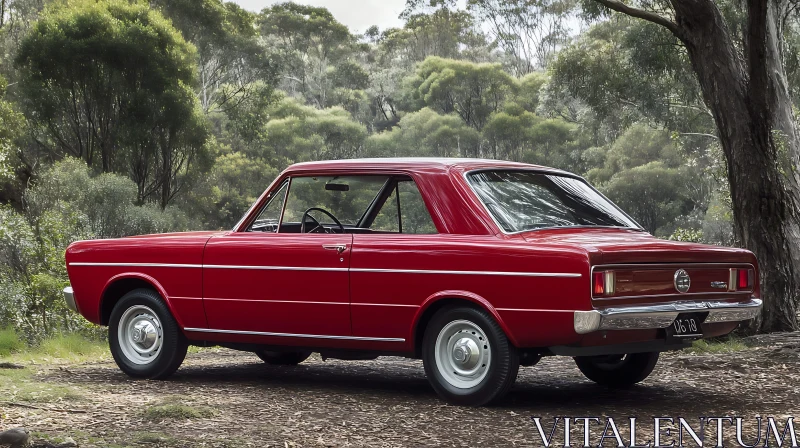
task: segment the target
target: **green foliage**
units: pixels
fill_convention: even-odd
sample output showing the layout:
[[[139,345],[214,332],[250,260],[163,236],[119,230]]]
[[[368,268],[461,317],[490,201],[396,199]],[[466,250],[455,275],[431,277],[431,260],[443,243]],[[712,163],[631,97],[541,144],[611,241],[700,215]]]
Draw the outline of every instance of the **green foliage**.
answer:
[[[90,339],[78,334],[57,334],[42,341],[40,345],[33,350],[35,355],[61,359],[98,357],[102,355],[107,354],[108,350],[107,344],[96,339]]]
[[[270,50],[258,37],[255,27],[256,15],[245,10],[232,2],[224,3],[220,0],[156,0],[150,3],[157,7],[169,18],[186,40],[194,44],[197,49],[198,75],[197,93],[204,112],[229,112],[250,101],[257,101],[258,97],[271,95],[273,87],[276,83],[277,68]]]
[[[682,132],[713,132],[714,124],[703,103],[698,84],[684,51],[675,49],[680,47],[675,37],[662,27],[648,22],[623,16],[615,17],[592,27],[557,55],[551,67],[552,82],[584,102],[593,112],[607,123],[615,136],[636,121],[647,118]]]
[[[681,195],[681,189],[685,182],[685,176],[677,169],[667,167],[663,162],[656,161],[614,174],[611,179],[603,188],[606,195],[622,208],[632,215],[645,229],[654,234],[660,234],[659,229],[673,222],[680,215],[687,212],[689,205],[685,197]]]
[[[408,114],[401,119],[399,126],[387,132],[371,135],[367,143],[369,156],[384,157],[423,156],[452,157],[467,157],[477,155],[480,141],[480,135],[476,130],[466,125],[456,114],[442,115],[429,108],[424,108],[419,111]]]
[[[732,353],[743,351],[748,349],[748,346],[741,339],[734,336],[729,337],[721,340],[713,340],[711,341],[703,339],[699,340],[693,342],[692,347],[686,350],[686,353],[697,354],[695,355]]]
[[[8,356],[13,353],[19,352],[24,349],[25,345],[23,341],[19,337],[13,328],[0,329],[0,358]]]
[[[25,194],[26,209],[24,215],[6,207],[0,208],[0,281],[4,286],[0,291],[0,325],[13,325],[29,342],[60,331],[79,331],[89,334],[94,332],[93,326],[66,308],[61,291],[68,284],[63,255],[66,248],[73,241],[92,238],[106,238],[185,229],[187,224],[184,216],[172,207],[164,211],[154,205],[136,206],[136,186],[131,180],[109,173],[93,176],[91,170],[78,159],[66,159],[45,170]]]
[[[272,161],[275,166],[284,166],[293,161],[351,158],[358,156],[368,133],[364,126],[352,120],[348,112],[340,108],[318,109],[303,105],[291,98],[285,98],[270,110],[271,120],[265,124],[263,132],[265,136],[260,149],[261,156]]]
[[[277,55],[283,67],[284,89],[297,95],[305,101],[322,109],[333,105],[330,98],[336,89],[355,89],[364,85],[365,73],[353,59],[360,51],[355,38],[346,26],[338,22],[327,9],[290,3],[279,3],[263,10],[259,16],[257,22],[261,33],[267,40],[270,46],[277,50]],[[348,74],[356,74],[352,79]]]
[[[23,136],[25,121],[24,116],[15,109],[14,105],[4,99],[7,86],[6,80],[0,75],[0,182],[9,181],[13,179],[13,172],[19,162],[17,158],[16,147]]]
[[[229,229],[233,227],[277,175],[278,171],[261,158],[253,158],[241,152],[225,152],[216,159],[214,166],[205,180],[195,188],[188,192],[181,207],[194,216],[201,228],[210,229]]]
[[[703,234],[702,230],[678,228],[669,236],[668,240],[687,242],[699,243],[703,241]]]
[[[412,101],[429,107],[443,114],[456,113],[468,125],[478,130],[483,129],[491,114],[499,111],[507,98],[514,94],[517,88],[517,81],[503,70],[501,64],[476,64],[465,61],[430,57],[418,65],[414,75],[408,79],[407,83]]]
[[[88,165],[105,172],[131,173],[137,185],[139,202],[152,200],[164,208],[179,190],[188,166],[202,162],[208,132],[191,87],[195,77],[195,51],[160,13],[143,4],[117,0],[99,2],[91,0],[70,0],[49,5],[41,18],[22,42],[17,53],[16,64],[22,73],[21,86],[26,108],[43,145],[56,157],[68,155],[84,159]]]
[[[108,356],[108,344],[97,335],[88,336],[74,333],[57,333],[32,343],[27,343],[17,331],[10,327],[0,331],[0,358],[4,357],[15,363],[37,363],[47,359],[54,359],[68,361],[75,361],[92,360]],[[22,374],[20,378],[26,378],[30,375]],[[0,368],[0,374],[5,372]]]
[[[182,420],[208,418],[212,417],[216,415],[216,411],[208,407],[202,406],[193,406],[184,403],[182,397],[171,397],[166,399],[160,404],[147,407],[144,411],[144,417],[149,420],[157,421],[166,420]]]

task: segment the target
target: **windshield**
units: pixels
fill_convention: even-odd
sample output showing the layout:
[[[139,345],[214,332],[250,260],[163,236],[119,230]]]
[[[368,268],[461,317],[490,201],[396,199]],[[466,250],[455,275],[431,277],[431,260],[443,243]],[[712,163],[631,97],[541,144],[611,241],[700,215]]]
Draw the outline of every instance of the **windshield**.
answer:
[[[504,231],[510,233],[552,227],[580,226],[623,227],[641,229],[634,221],[581,179],[564,176],[527,171],[496,170],[471,173],[467,177],[468,181],[490,213]]]

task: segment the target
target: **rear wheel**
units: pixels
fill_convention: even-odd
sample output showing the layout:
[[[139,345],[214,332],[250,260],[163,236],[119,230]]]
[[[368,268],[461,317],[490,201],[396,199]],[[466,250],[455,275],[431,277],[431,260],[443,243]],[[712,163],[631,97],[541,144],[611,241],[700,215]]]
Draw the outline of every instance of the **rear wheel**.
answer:
[[[161,297],[155,291],[148,289],[136,289],[123,296],[113,309],[109,321],[108,333],[110,350],[116,363],[123,372],[132,377],[155,379],[163,379],[173,374],[183,362],[188,348],[188,342]]]
[[[519,358],[516,348],[512,346],[502,329],[488,313],[482,310],[466,307],[455,307],[442,309],[433,317],[425,331],[422,354],[426,375],[435,391],[447,401],[454,404],[473,406],[484,405],[505,395],[516,380],[519,366]]]
[[[291,352],[279,352],[263,350],[259,350],[254,353],[264,362],[271,365],[296,365],[306,360],[313,353],[309,351]]]
[[[610,355],[587,357],[576,357],[575,361],[580,371],[589,379],[601,385],[620,387],[630,386],[642,381],[649,376],[654,369],[659,357],[659,352],[650,352],[619,355]]]

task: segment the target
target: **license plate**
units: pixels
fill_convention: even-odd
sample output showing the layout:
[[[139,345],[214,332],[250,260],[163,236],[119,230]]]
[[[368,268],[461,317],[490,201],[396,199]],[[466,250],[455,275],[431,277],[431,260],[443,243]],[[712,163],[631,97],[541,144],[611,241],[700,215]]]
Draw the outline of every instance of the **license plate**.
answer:
[[[686,315],[680,314],[670,326],[666,328],[667,337],[670,338],[682,338],[680,339],[702,338],[703,335],[701,325],[702,320],[700,316],[691,314]]]

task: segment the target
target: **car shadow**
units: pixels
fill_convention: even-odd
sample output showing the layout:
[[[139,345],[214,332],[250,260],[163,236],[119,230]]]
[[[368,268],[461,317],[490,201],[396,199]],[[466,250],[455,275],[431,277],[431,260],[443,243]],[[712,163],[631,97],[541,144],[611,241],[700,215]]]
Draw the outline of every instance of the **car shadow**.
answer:
[[[239,358],[238,363],[208,366],[188,366],[179,370],[172,380],[211,387],[222,384],[242,384],[266,390],[278,389],[298,392],[343,395],[356,395],[363,399],[429,402],[439,405],[441,401],[427,381],[421,362],[397,358],[391,361],[346,361],[310,362],[295,366],[269,366],[258,361],[251,363]],[[611,388],[598,385],[583,378],[577,371],[561,375],[557,370],[567,365],[550,366],[538,371],[536,367],[523,369],[515,385],[506,397],[494,404],[491,408],[551,413],[557,410],[565,415],[584,415],[590,411],[602,414],[611,409],[620,410],[648,408],[658,409],[662,412],[692,413],[696,402],[697,412],[732,409],[748,405],[748,400],[735,394],[721,394],[713,389],[701,389],[678,380],[671,381],[647,382],[627,388]]]

